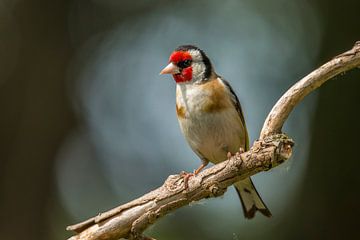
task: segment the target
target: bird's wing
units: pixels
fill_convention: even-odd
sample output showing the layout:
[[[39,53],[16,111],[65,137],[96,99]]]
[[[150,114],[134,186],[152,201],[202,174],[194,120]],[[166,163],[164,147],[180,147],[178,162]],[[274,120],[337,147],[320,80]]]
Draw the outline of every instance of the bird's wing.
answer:
[[[252,219],[255,215],[255,211],[260,211],[264,216],[271,217],[271,213],[267,207],[259,194],[256,189],[250,177],[249,177],[234,184],[241,201],[245,218]],[[249,140],[246,126],[244,117],[240,103],[234,91],[228,82],[220,78],[224,83],[229,90],[232,96],[232,101],[238,113],[245,130],[246,143],[245,146],[245,151],[249,151]]]
[[[231,94],[231,98],[232,102],[238,113],[242,124],[243,124],[245,131],[245,139],[246,137],[245,146],[245,151],[249,150],[249,139],[248,134],[244,117],[240,102],[238,98],[230,84],[225,80],[221,77],[218,78],[225,84],[225,85],[229,90]]]

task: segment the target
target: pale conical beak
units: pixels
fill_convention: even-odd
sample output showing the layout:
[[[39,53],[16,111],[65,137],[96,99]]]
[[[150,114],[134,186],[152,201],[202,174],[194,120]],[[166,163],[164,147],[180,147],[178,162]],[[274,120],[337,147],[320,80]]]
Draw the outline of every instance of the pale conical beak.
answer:
[[[176,74],[180,73],[179,67],[178,67],[172,63],[169,63],[160,73],[160,75],[165,74]]]

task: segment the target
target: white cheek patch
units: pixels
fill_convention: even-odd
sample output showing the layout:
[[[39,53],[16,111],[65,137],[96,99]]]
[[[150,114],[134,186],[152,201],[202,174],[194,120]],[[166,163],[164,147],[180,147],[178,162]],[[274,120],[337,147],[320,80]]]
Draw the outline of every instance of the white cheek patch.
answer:
[[[198,82],[203,80],[204,79],[205,71],[205,64],[201,62],[193,62],[192,65],[192,81],[194,82]]]
[[[192,49],[187,52],[189,52],[191,56],[193,61],[197,62],[201,62],[203,60],[201,54],[198,50],[194,50]]]
[[[192,82],[199,82],[203,80],[204,79],[206,67],[203,61],[201,53],[197,50],[189,50],[189,52],[192,58]]]

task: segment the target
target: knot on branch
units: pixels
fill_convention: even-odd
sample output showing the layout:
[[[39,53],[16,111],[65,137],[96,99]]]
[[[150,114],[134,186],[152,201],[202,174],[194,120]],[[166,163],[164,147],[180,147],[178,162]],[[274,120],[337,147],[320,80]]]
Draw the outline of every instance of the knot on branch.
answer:
[[[178,174],[176,175],[170,175],[167,179],[164,184],[164,187],[170,192],[175,192],[173,193],[179,192],[183,190],[183,177],[180,177],[182,176]]]
[[[210,193],[210,197],[218,197],[223,195],[226,191],[226,187],[221,186],[218,181],[214,182],[209,188]]]
[[[160,215],[152,211],[149,211],[147,214],[147,218],[149,223],[151,224],[155,222],[159,216]]]
[[[277,134],[270,137],[264,138],[266,139],[270,138],[269,139],[276,147],[276,152],[275,156],[272,160],[273,167],[278,165],[285,161],[285,160],[289,159],[292,153],[292,147],[294,146],[294,142],[292,139],[288,138],[288,136],[284,134]]]
[[[232,162],[232,164],[230,164],[232,167],[234,171],[238,171],[239,168],[241,168],[241,164],[243,163],[243,158],[247,159],[248,157],[249,159],[250,155],[248,152],[246,153],[244,153],[242,149],[239,150],[241,151],[236,152],[234,156],[230,158],[230,162]],[[245,154],[245,158],[243,155],[242,157],[242,154]]]
[[[277,166],[282,163],[286,160],[289,159],[292,153],[292,148],[294,145],[294,141],[285,134],[281,133],[282,134],[277,134],[271,135],[259,140],[255,141],[250,151],[250,155],[246,155],[245,162],[253,167],[257,167],[261,168],[266,171],[272,168]],[[256,159],[251,161],[247,159],[251,159],[253,154],[256,154]],[[271,152],[271,154],[268,153]]]
[[[286,160],[289,159],[292,153],[292,148],[294,145],[294,141],[291,139],[285,134],[281,133],[282,134],[277,134],[269,136],[263,139],[266,147],[269,147],[269,145],[273,145],[275,146],[275,150],[274,155],[271,159],[269,159],[271,162],[269,166],[268,165],[268,170],[272,168],[277,166],[282,163]]]

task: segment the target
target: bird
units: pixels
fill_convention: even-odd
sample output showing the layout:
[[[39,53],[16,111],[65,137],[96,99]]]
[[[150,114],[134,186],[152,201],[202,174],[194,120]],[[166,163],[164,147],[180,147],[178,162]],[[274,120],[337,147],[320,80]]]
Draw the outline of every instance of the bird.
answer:
[[[240,149],[249,150],[249,141],[248,134],[242,109],[238,98],[230,84],[215,72],[214,68],[210,60],[203,50],[194,45],[181,45],[174,50],[170,55],[168,65],[161,70],[160,75],[165,74],[171,74],[176,83],[176,112],[181,131],[190,147],[201,160],[201,165],[191,174],[186,177],[197,175],[209,162],[216,164],[229,158],[229,154],[234,154]],[[271,217],[272,215],[258,193],[250,177],[233,184],[238,194],[241,201],[245,219],[252,219],[257,211],[261,212],[265,217]]]

